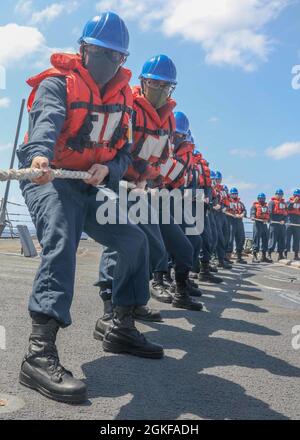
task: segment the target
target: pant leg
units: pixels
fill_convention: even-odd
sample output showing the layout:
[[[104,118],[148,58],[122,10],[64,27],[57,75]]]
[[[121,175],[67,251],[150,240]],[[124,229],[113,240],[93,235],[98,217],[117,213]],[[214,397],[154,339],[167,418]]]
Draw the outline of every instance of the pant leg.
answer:
[[[193,255],[194,251],[193,247],[191,243],[182,230],[178,224],[170,223],[172,224],[160,224],[160,228],[166,249],[174,262],[175,270],[182,273],[192,270],[193,262]]]
[[[200,254],[200,261],[203,263],[209,263],[210,259],[211,259],[212,249],[212,236],[210,220],[208,214],[206,217],[205,215],[204,225],[204,229],[202,235],[202,248]]]
[[[261,232],[261,226],[262,224],[256,221],[255,221],[253,225],[253,244],[252,248],[254,252],[259,252],[260,248]]]
[[[210,222],[212,235],[212,253],[213,255],[216,251],[218,243],[218,232],[215,215],[213,212],[210,212],[209,215]]]
[[[276,245],[277,241],[277,226],[279,226],[280,225],[270,223],[270,227],[269,232],[269,236],[268,251],[270,252],[274,252],[275,250]]]
[[[287,226],[286,233],[286,241],[285,250],[289,252],[291,251],[291,246],[292,238],[294,235],[294,231],[292,226]]]
[[[300,249],[300,225],[299,227],[295,226],[294,228],[293,243],[293,252],[299,253]]]
[[[237,253],[241,253],[243,251],[245,242],[245,233],[244,224],[242,219],[236,219],[236,235],[235,233],[236,249]]]
[[[184,216],[183,215],[182,222],[180,225],[180,227],[187,238],[191,244],[193,249],[193,253],[192,258],[193,262],[192,267],[192,271],[199,272],[200,268],[199,267],[199,257],[202,245],[202,239],[200,235],[186,235],[185,232],[187,229],[192,227],[195,225],[187,223]],[[194,204],[193,206],[193,214],[194,216],[196,211],[196,207]]]
[[[96,213],[102,202],[96,201],[97,190],[95,189],[90,191],[88,199],[88,209],[84,229],[86,233],[98,242],[117,252],[117,259],[113,275],[113,282],[112,291],[114,304],[120,306],[146,305],[149,299],[149,249],[147,237],[139,227],[128,222],[127,224],[111,224],[99,225],[96,219]],[[116,201],[117,215],[117,221],[121,215],[120,208]],[[122,217],[126,217],[126,212]]]
[[[234,244],[236,233],[236,219],[232,217],[228,217],[229,231],[229,238],[227,250],[228,253],[232,253],[234,249]]]
[[[261,235],[262,243],[262,250],[263,252],[267,252],[268,248],[268,244],[269,234],[268,225],[266,224],[262,224],[262,231]]]
[[[82,232],[87,205],[87,198],[85,192],[87,186],[81,182],[57,179],[52,182],[42,186],[29,183],[22,185],[23,194],[37,232],[37,237],[42,248],[40,265],[35,278],[32,292],[29,302],[29,311],[45,314],[57,320],[64,327],[71,324],[70,308],[72,303],[74,288],[76,257],[76,252]]]
[[[226,233],[227,225],[224,224],[226,220],[224,214],[222,213],[217,213],[215,218],[216,220],[217,231],[218,235],[217,250],[218,259],[222,261],[224,260],[227,249],[227,238]]]
[[[286,226],[284,225],[276,225],[279,227],[278,230],[278,252],[284,252],[286,243]]]

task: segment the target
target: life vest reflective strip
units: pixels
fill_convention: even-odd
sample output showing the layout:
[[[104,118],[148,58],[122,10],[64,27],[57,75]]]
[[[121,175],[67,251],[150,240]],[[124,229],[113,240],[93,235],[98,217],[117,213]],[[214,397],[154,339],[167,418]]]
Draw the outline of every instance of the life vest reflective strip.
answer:
[[[164,177],[168,176],[167,175],[170,171],[173,166],[174,168],[174,162],[172,158],[170,157],[169,157],[166,163],[162,164],[161,167],[161,175]]]
[[[300,216],[300,200],[299,202],[295,202],[295,198],[293,196],[289,201],[292,205],[292,207],[289,207],[288,210],[288,214],[291,215],[296,215]]]
[[[269,220],[270,218],[270,214],[268,206],[266,203],[262,205],[262,204],[258,202],[254,202],[255,212],[255,218],[265,220]]]
[[[234,214],[242,214],[245,210],[244,206],[239,200],[235,201],[229,198],[229,202],[227,206],[228,206],[227,211],[228,212]]]
[[[274,206],[273,211],[272,213],[276,215],[281,215],[286,216],[288,213],[287,209],[287,205],[284,200],[284,199],[279,200],[275,198],[272,198],[273,203],[274,201]]]
[[[87,110],[91,120],[93,128],[89,135],[92,148],[93,147],[100,147],[104,144],[108,145],[110,148],[114,148],[115,143],[127,132],[128,128],[127,126],[122,130],[124,115],[126,112],[131,118],[132,109],[126,105],[126,95],[121,90],[121,93],[124,98],[124,104],[100,105],[95,105],[90,102],[89,103],[80,101],[72,102],[69,109],[74,110],[83,109]],[[86,147],[89,147],[88,142]]]
[[[161,162],[159,163],[165,162],[168,156],[170,145],[170,138],[173,132],[174,128],[172,122],[171,117],[168,118],[169,129],[158,129],[154,130],[147,127],[147,117],[145,109],[137,102],[135,100],[135,104],[140,108],[144,123],[143,126],[137,126],[135,122],[135,116],[133,126],[134,132],[141,132],[142,136],[136,143],[131,154],[134,160],[139,159],[145,160],[152,163]]]

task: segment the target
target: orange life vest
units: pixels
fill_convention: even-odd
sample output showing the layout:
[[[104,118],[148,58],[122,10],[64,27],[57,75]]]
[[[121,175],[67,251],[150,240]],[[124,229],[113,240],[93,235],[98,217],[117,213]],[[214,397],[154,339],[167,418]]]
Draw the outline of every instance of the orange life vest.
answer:
[[[208,165],[208,162],[203,158],[202,154],[198,153],[200,154],[195,154],[193,157],[193,167],[196,174],[196,176],[197,186],[202,188],[205,187],[210,187],[212,186],[212,182],[210,176],[210,169]]]
[[[291,197],[289,200],[289,201],[292,205],[292,207],[289,207],[288,210],[288,214],[291,215],[296,215],[300,216],[300,198],[298,197]]]
[[[283,198],[279,200],[275,197],[274,197],[271,199],[274,203],[274,207],[272,213],[272,214],[279,215],[287,216],[288,212],[287,211],[287,205],[284,199]]]
[[[218,202],[220,205],[222,204],[226,205],[226,202],[229,201],[229,197],[222,184],[216,184],[215,189],[217,194]]]
[[[269,220],[270,218],[270,214],[268,206],[268,204],[264,202],[263,204],[262,204],[257,201],[252,205],[254,206],[256,211],[255,218],[263,220]]]
[[[133,92],[133,96],[134,102],[133,107],[134,111],[133,118],[133,142],[131,152],[133,163],[129,168],[125,176],[128,180],[140,181],[143,180],[153,180],[161,175],[161,165],[167,162],[170,154],[172,134],[175,129],[175,120],[173,110],[176,106],[176,102],[170,98],[165,106],[157,110],[155,109],[142,93],[141,87],[134,87]]]
[[[194,149],[194,144],[189,142],[185,141],[179,147],[176,151],[171,154],[166,163],[161,166],[161,174],[164,179],[164,184],[173,188],[180,188],[186,184],[186,176],[193,162],[193,158],[192,154]]]
[[[239,198],[235,199],[234,199],[229,196],[228,199],[227,208],[227,212],[235,215],[239,215],[243,213],[245,210],[244,206],[241,202]]]
[[[50,77],[62,77],[66,78],[67,102],[67,116],[63,128],[55,146],[54,159],[51,163],[52,167],[79,170],[88,170],[94,163],[104,163],[113,159],[119,150],[123,148],[130,138],[132,105],[133,101],[132,94],[129,84],[131,73],[128,69],[120,68],[116,75],[106,86],[104,96],[100,95],[99,88],[82,64],[80,55],[58,53],[51,56],[51,62],[53,67],[30,79],[26,82],[33,88],[28,100],[28,111],[30,111],[34,101],[37,89],[43,80]],[[25,142],[29,139],[27,135]]]

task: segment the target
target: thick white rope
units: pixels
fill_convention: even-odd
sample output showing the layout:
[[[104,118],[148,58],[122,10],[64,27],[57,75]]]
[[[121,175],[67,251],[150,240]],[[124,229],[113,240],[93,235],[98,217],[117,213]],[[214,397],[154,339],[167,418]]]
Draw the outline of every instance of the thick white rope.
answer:
[[[10,169],[8,170],[0,170],[0,181],[16,180],[18,181],[35,179],[44,175],[44,171],[39,169],[22,169],[18,170],[14,169]],[[74,171],[59,169],[56,170],[52,169],[51,172],[54,178],[65,179],[77,179],[86,180],[92,177],[90,173],[83,171]]]

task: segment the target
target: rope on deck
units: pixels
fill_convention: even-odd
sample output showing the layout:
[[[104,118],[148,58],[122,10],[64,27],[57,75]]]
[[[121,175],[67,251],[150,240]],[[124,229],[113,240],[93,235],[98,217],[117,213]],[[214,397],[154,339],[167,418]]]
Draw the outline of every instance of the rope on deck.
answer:
[[[4,170],[0,170],[0,181],[16,180],[18,181],[35,179],[43,176],[44,171],[39,169],[32,169],[22,169],[18,170],[14,169]],[[51,172],[53,177],[61,179],[77,179],[86,180],[92,177],[90,173],[83,171],[74,171],[59,169],[56,170],[52,169]]]

